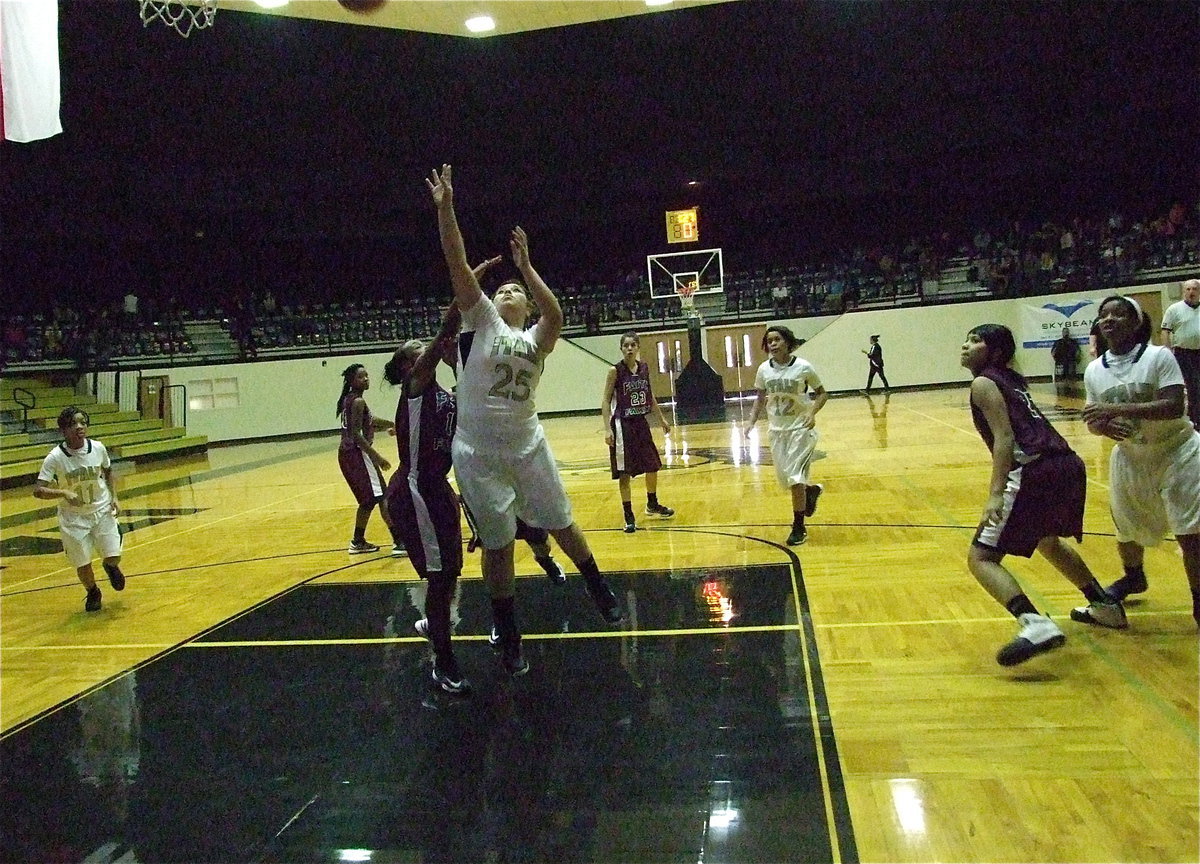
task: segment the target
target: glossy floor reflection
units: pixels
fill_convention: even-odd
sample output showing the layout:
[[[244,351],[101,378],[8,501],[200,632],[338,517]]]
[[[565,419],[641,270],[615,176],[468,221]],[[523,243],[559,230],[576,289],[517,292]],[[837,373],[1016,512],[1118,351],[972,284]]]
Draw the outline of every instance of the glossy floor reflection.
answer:
[[[467,582],[460,598],[459,657],[475,689],[466,699],[434,692],[424,642],[411,636],[422,585],[410,583],[315,585],[295,589],[118,679],[2,741],[4,861],[263,861],[481,862],[490,861],[749,862],[857,860],[811,633],[787,566],[760,566],[716,571],[614,573],[613,582],[632,612],[623,631],[606,630],[575,579],[557,588],[542,580],[523,580],[518,601],[530,674],[510,681],[483,640],[491,619],[480,582]]]

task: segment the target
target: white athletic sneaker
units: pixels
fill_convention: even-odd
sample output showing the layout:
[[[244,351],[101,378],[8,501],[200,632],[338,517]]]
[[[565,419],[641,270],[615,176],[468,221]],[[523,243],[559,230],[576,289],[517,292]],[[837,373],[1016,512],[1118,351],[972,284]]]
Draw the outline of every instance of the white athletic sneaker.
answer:
[[[1065,644],[1066,638],[1059,627],[1048,617],[1033,613],[1024,613],[1018,617],[1021,627],[1017,636],[997,653],[997,662],[1003,666],[1017,665],[1038,655],[1058,648]]]
[[[1112,629],[1124,629],[1128,627],[1128,623],[1125,611],[1121,603],[1114,602],[1109,603],[1093,603],[1072,609],[1070,616],[1072,621],[1091,624]]]

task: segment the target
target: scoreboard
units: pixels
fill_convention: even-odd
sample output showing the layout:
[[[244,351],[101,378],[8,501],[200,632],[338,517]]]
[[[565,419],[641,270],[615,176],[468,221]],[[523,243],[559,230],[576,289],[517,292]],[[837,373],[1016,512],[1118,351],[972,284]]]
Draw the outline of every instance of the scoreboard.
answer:
[[[666,211],[667,243],[687,243],[699,241],[698,218],[698,207],[683,210]]]

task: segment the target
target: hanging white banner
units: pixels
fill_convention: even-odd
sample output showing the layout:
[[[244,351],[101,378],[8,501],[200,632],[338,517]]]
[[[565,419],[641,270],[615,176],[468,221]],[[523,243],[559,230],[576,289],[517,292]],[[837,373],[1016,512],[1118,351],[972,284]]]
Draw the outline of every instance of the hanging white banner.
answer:
[[[1065,296],[1039,306],[1021,304],[1021,332],[1017,340],[1023,348],[1049,348],[1062,334],[1065,327],[1070,327],[1071,337],[1081,345],[1087,342],[1088,335],[1098,311],[1098,300]]]

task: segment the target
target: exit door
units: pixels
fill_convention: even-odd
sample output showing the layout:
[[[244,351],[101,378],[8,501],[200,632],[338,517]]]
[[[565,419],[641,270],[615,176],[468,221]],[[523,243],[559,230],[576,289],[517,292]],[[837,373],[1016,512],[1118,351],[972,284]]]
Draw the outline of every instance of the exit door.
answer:
[[[170,400],[166,398],[169,381],[168,376],[143,376],[139,381],[138,401],[140,414],[143,420],[161,420],[164,426],[169,428],[172,424]]]

